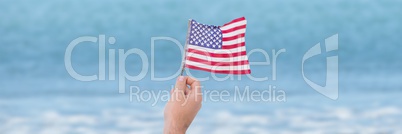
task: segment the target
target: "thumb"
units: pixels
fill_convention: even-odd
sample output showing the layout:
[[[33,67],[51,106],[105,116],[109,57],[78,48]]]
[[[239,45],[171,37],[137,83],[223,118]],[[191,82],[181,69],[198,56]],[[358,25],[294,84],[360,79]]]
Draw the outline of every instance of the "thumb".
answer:
[[[179,76],[177,79],[175,86],[175,89],[173,90],[179,90],[184,92],[186,90],[187,86],[186,82],[187,80],[187,76]]]
[[[185,92],[187,87],[186,83],[187,77],[185,76],[179,76],[176,81],[176,83],[173,90],[171,91],[173,91],[172,96],[172,100],[177,101],[183,101],[185,98]]]

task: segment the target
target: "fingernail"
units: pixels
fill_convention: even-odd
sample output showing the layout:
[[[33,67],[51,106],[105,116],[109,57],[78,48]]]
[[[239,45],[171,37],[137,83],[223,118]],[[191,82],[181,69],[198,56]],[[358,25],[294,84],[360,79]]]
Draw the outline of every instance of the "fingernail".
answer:
[[[179,76],[179,81],[183,81],[184,79],[184,77],[183,76]]]

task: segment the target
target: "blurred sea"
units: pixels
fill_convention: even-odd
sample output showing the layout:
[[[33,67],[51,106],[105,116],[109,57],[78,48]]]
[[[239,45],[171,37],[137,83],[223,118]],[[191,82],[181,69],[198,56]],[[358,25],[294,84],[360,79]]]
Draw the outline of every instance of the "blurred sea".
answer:
[[[193,133],[402,133],[402,98],[402,61],[401,45],[402,25],[402,1],[394,0],[371,1],[365,0],[322,0],[300,1],[296,0],[216,1],[209,0],[199,1],[169,1],[89,0],[72,1],[64,0],[0,0],[0,134],[39,133],[43,134],[82,133],[89,134],[108,133],[112,134],[129,133],[161,133],[163,125],[163,109],[165,102],[160,102],[155,106],[142,102],[130,102],[128,94],[118,94],[118,80],[83,82],[74,79],[67,72],[64,65],[64,56],[68,43],[81,36],[97,36],[101,34],[116,38],[115,45],[107,45],[107,49],[127,49],[138,48],[145,52],[151,63],[151,37],[171,37],[181,42],[185,40],[187,20],[191,18],[206,24],[221,25],[237,17],[245,16],[247,20],[246,45],[248,51],[259,48],[268,51],[286,49],[277,60],[277,79],[272,81],[272,66],[251,66],[253,76],[260,77],[268,76],[269,80],[261,82],[255,82],[242,75],[242,80],[230,80],[222,82],[211,80],[202,82],[205,90],[230,90],[237,86],[242,87],[249,86],[252,90],[267,89],[269,85],[274,85],[286,92],[287,102],[206,102],[188,132]],[[335,101],[329,99],[316,92],[304,82],[301,72],[301,61],[305,52],[317,43],[323,44],[325,39],[335,34],[339,34],[339,50],[334,53],[325,54],[309,59],[305,72],[310,79],[319,84],[325,84],[325,57],[334,55],[339,55],[339,98]],[[158,41],[155,46],[155,76],[164,77],[174,74],[180,67],[181,59],[180,51],[172,41]],[[77,46],[72,53],[73,66],[76,71],[84,75],[98,74],[98,46],[94,43],[84,43]],[[126,86],[137,86],[147,90],[168,90],[175,80],[153,82],[149,71],[144,79],[134,82],[127,81]],[[141,71],[141,60],[137,55],[127,58],[126,69],[129,74],[136,75]],[[251,62],[264,61],[264,55],[254,54],[248,57]],[[198,77],[212,76],[209,73],[191,70],[191,74]]]

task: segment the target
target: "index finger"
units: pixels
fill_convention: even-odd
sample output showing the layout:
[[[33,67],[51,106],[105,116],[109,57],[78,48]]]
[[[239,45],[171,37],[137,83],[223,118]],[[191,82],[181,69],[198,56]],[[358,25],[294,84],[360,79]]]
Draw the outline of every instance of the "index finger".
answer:
[[[200,82],[196,79],[191,77],[188,77],[187,82],[187,84],[191,86],[191,88],[190,95],[193,101],[197,102],[201,102],[202,99],[201,86]]]
[[[191,77],[187,77],[187,82],[186,80],[187,85],[190,85],[192,90],[193,88],[197,87],[200,87],[201,86],[199,81],[196,79]]]

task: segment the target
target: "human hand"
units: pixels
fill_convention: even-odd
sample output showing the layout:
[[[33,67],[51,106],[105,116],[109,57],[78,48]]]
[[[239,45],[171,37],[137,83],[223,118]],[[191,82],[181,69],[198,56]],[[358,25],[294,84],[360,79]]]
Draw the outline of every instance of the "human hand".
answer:
[[[200,82],[193,78],[186,76],[179,76],[176,82],[174,89],[171,90],[171,97],[168,103],[166,104],[164,112],[164,134],[184,134],[197,114],[201,107],[202,97]],[[190,87],[189,89],[188,84]]]

